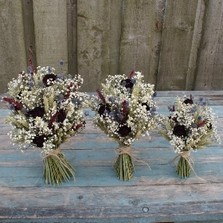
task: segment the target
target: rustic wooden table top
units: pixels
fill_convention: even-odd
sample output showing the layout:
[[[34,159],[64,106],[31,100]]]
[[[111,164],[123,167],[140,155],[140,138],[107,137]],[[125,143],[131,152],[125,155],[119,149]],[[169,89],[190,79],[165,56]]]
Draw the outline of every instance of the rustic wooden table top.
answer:
[[[11,127],[3,122],[9,113],[5,104],[0,102],[0,139],[1,143],[0,152],[0,222],[14,222],[18,223],[33,222],[64,222],[68,223],[75,222],[107,222],[124,222],[139,222],[143,223],[160,222],[223,222],[223,145],[213,144],[203,150],[198,151],[192,154],[195,162],[195,170],[198,176],[205,180],[201,180],[193,174],[187,179],[181,179],[176,175],[174,163],[169,162],[176,156],[169,143],[156,132],[151,132],[151,139],[144,137],[133,144],[133,149],[137,152],[137,156],[149,162],[151,170],[145,165],[135,162],[136,166],[135,176],[130,182],[122,182],[117,179],[112,167],[116,155],[114,149],[118,146],[97,128],[93,127],[91,117],[88,116],[85,130],[62,145],[63,151],[76,170],[76,179],[60,186],[45,185],[42,176],[42,159],[38,150],[29,149],[23,153],[11,145],[7,133]],[[156,102],[160,113],[164,114],[168,112],[167,106],[173,104],[176,95],[180,96],[193,94],[195,99],[201,96],[207,98],[211,106],[218,117],[218,128],[221,138],[223,134],[223,91],[199,91],[189,92],[175,91],[171,92],[163,91],[157,93]]]

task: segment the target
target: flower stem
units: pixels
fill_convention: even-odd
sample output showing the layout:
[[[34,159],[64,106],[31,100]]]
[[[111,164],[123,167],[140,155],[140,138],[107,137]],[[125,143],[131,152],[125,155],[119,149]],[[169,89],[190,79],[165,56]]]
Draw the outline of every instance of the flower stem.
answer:
[[[44,170],[43,174],[45,181],[46,184],[50,184],[54,185],[56,184],[60,184],[65,181],[69,181],[72,177],[74,177],[75,170],[74,169],[70,164],[63,154],[64,153],[59,153],[55,156],[56,155],[52,155],[46,156],[43,160],[44,166]]]
[[[130,180],[133,176],[134,172],[134,165],[132,159],[132,157],[128,154],[127,154],[124,153],[119,155],[114,165],[114,166],[116,173],[117,177],[121,180],[126,181]]]
[[[192,165],[189,160],[184,158],[184,157],[181,156],[178,162],[176,169],[177,174],[182,178],[185,178],[190,176],[191,172],[191,165]]]

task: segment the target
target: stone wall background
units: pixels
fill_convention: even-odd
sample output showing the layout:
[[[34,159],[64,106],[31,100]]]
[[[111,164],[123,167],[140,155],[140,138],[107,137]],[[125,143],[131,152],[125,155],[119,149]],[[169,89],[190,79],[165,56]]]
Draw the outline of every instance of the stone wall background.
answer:
[[[31,46],[33,54],[33,62],[37,65],[44,66],[49,65],[55,67],[58,72],[68,72],[72,74],[79,73],[84,79],[83,91],[95,91],[108,74],[128,73],[132,70],[142,71],[147,81],[155,84],[157,90],[219,90],[223,88],[223,0],[217,0],[125,0],[0,0],[0,92],[5,92],[7,88],[7,83],[21,71],[26,69]],[[62,59],[65,63],[61,68],[59,64]]]

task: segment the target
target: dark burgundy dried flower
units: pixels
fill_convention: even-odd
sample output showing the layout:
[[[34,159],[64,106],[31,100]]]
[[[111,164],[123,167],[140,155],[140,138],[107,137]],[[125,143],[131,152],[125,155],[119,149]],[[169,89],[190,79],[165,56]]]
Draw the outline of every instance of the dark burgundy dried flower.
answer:
[[[171,119],[176,123],[178,123],[177,117],[173,117],[169,116],[170,120]]]
[[[96,90],[97,93],[99,98],[100,98],[103,104],[106,104],[106,102],[105,98],[101,92],[100,90]]]
[[[125,87],[128,88],[132,89],[134,84],[135,83],[131,80],[133,79],[124,79],[126,80],[122,80],[120,84]]]
[[[190,97],[190,98],[185,99],[184,102],[186,104],[193,104],[193,99],[191,94]]]
[[[57,111],[51,118],[48,124],[48,127],[51,128],[52,128],[53,124],[56,120],[58,113]]]
[[[57,118],[57,122],[62,123],[66,118],[66,112],[62,109],[61,108],[58,112]]]
[[[131,128],[126,125],[122,125],[124,126],[121,126],[117,132],[118,132],[118,133],[121,137],[125,137],[128,136],[131,131]]]
[[[110,113],[111,111],[109,104],[99,104],[98,114],[99,113],[101,115],[103,115],[107,113]]]
[[[66,112],[62,109],[61,109],[55,113],[51,118],[48,124],[48,127],[51,128],[52,128],[54,122],[61,123],[66,119]]]
[[[43,117],[45,113],[45,111],[43,107],[37,107],[32,110],[29,110],[27,113],[28,115],[34,118],[39,117]]]
[[[150,106],[146,103],[142,103],[142,106],[146,106],[146,110],[149,111],[150,110]]]
[[[74,131],[78,131],[77,130],[84,127],[86,123],[87,122],[82,122],[84,123],[76,125],[74,124],[72,128],[73,128]]]
[[[55,74],[51,73],[52,74],[46,74],[43,78],[43,83],[45,86],[49,86],[53,84],[50,82],[56,80],[57,76]]]
[[[45,138],[47,136],[43,135],[39,135],[41,136],[35,136],[33,140],[33,144],[34,144],[38,147],[43,147],[43,142],[44,144]]]
[[[16,110],[21,110],[23,107],[23,105],[19,102],[15,100],[12,98],[7,97],[3,97],[3,101],[8,102],[10,104],[12,109],[18,111]]]
[[[179,137],[186,137],[188,135],[188,131],[184,125],[177,125],[174,127],[173,134]]]
[[[122,102],[122,108],[121,112],[122,116],[121,123],[126,122],[128,118],[129,110],[129,102],[125,100]]]
[[[135,75],[135,71],[133,70],[129,73],[128,78],[130,79]]]
[[[193,100],[191,99],[185,99],[184,102],[186,104],[193,104]]]

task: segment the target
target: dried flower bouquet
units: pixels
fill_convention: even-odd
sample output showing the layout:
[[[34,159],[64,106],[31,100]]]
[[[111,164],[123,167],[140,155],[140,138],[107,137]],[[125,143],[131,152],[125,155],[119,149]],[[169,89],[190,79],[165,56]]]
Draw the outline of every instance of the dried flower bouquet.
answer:
[[[60,150],[60,146],[65,140],[74,135],[83,128],[85,124],[84,117],[81,107],[82,107],[82,102],[85,98],[84,94],[77,91],[83,82],[83,80],[78,74],[73,78],[68,76],[55,74],[54,68],[48,67],[38,67],[36,72],[25,73],[25,72],[20,73],[17,78],[8,83],[8,96],[2,99],[10,104],[11,114],[7,117],[7,122],[11,124],[12,129],[9,135],[11,139],[19,148],[23,150],[29,146],[37,147],[42,151],[44,166],[44,176],[46,184],[59,184],[70,179],[74,176],[74,169]]]
[[[168,117],[163,117],[163,119],[160,123],[160,129],[161,133],[170,143],[173,147],[175,152],[179,158],[176,170],[179,176],[183,178],[189,177],[193,168],[193,161],[190,155],[191,151],[195,151],[203,148],[208,145],[215,140],[220,143],[220,139],[217,133],[215,122],[215,118],[211,108],[206,105],[206,101],[202,98],[195,104],[191,95],[188,99],[185,95],[184,97],[177,97],[175,104],[169,108],[170,113]]]
[[[127,77],[125,74],[121,75],[108,76],[104,84],[103,82],[101,91],[97,91],[98,96],[92,97],[90,102],[90,106],[95,112],[94,123],[110,137],[117,141],[119,145],[116,151],[118,153],[118,157],[114,165],[118,178],[125,181],[131,179],[134,173],[134,166],[131,145],[136,139],[147,133],[156,126],[155,115],[155,104],[153,99],[154,91],[154,86],[148,83],[144,83],[143,76],[140,72],[136,72],[132,71]]]

